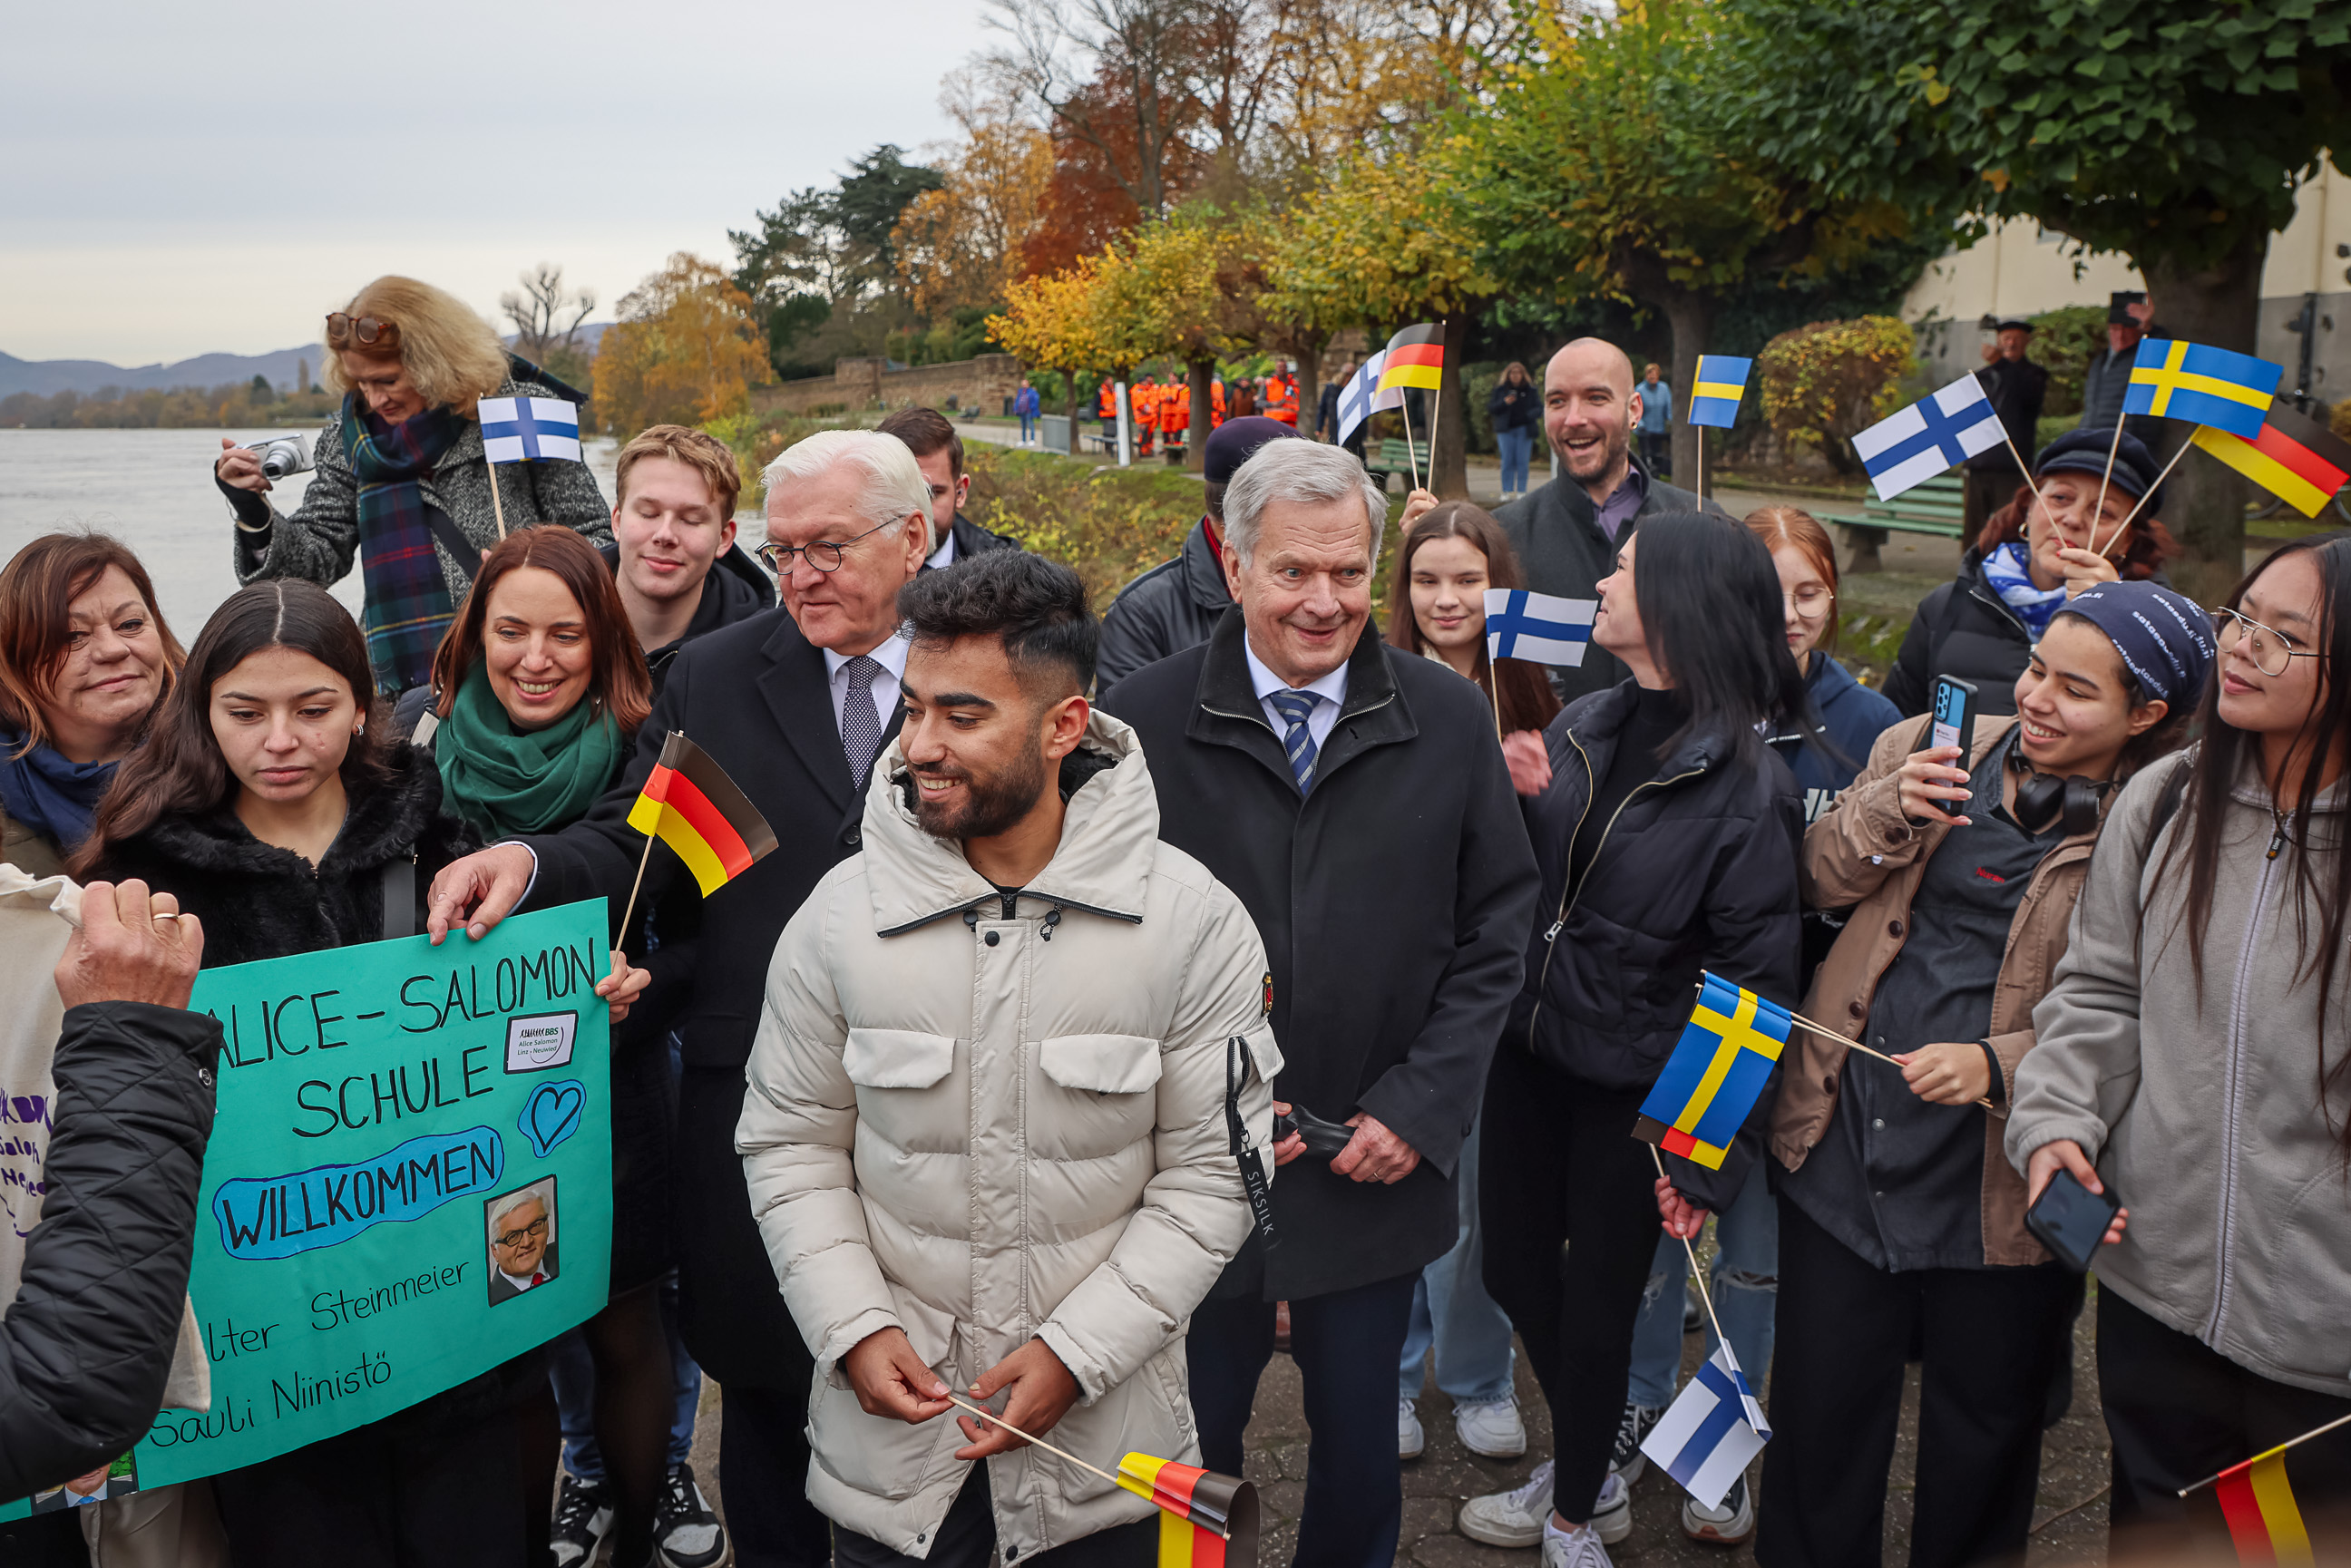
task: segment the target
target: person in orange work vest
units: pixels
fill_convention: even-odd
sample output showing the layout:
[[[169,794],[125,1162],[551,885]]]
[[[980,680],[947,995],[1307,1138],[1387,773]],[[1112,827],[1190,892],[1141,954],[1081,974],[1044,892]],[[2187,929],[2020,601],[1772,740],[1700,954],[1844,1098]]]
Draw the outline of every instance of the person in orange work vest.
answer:
[[[1262,413],[1295,428],[1299,414],[1299,398],[1296,379],[1285,368],[1278,366],[1274,374],[1266,380]]]
[[[1135,450],[1138,455],[1148,455],[1153,451],[1159,418],[1161,391],[1151,375],[1146,373],[1139,378],[1131,390],[1130,398],[1135,434]]]

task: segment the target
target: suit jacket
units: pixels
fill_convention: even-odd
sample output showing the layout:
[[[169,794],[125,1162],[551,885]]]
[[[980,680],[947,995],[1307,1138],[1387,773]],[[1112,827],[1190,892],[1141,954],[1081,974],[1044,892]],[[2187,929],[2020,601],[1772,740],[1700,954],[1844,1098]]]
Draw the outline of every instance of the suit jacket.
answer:
[[[1284,1166],[1271,1189],[1277,1237],[1270,1249],[1254,1234],[1217,1291],[1295,1300],[1412,1272],[1449,1250],[1459,1236],[1455,1166],[1481,1101],[1487,1068],[1518,988],[1539,884],[1535,862],[1486,706],[1476,687],[1432,661],[1390,648],[1367,626],[1350,659],[1346,703],[1319,756],[1313,789],[1301,800],[1282,748],[1252,691],[1238,613],[1224,616],[1207,644],[1174,654],[1122,681],[1105,706],[1140,735],[1159,799],[1162,839],[1200,860],[1249,909],[1268,951],[1273,1027],[1286,1061],[1274,1092],[1334,1122],[1364,1110],[1419,1151],[1422,1164],[1395,1186],[1351,1182],[1311,1155]]]
[[[778,848],[704,900],[684,864],[662,842],[652,845],[642,898],[653,902],[659,930],[677,924],[662,908],[700,916],[692,965],[674,1025],[684,1051],[674,1175],[674,1240],[684,1286],[681,1334],[698,1363],[719,1381],[804,1395],[811,1366],[802,1336],[785,1309],[752,1213],[733,1136],[770,960],[783,927],[828,870],[861,847],[863,780],[852,779],[832,709],[824,657],[783,611],[774,609],[690,642],[677,653],[620,780],[585,818],[557,833],[524,839],[539,856],[538,877],[523,906],[533,909],[602,895],[615,915],[626,900],[647,841],[625,820],[671,729],[682,730],[720,765],[775,831]],[[883,716],[883,749],[901,727],[895,704]]]
[[[495,1306],[527,1292],[508,1282],[506,1275],[498,1270],[493,1260],[488,1286],[488,1304]],[[551,1283],[560,1276],[557,1247],[551,1244],[546,1249],[537,1271],[546,1276],[542,1283]]]

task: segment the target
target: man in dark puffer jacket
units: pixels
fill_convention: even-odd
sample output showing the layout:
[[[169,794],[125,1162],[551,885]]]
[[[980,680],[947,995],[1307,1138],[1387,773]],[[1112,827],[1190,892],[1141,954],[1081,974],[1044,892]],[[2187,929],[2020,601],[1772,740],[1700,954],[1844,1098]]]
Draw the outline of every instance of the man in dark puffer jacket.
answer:
[[[184,1010],[202,955],[203,928],[171,900],[133,883],[93,883],[83,892],[83,927],[69,942],[54,975],[67,1013],[52,1071],[58,1089],[54,1135],[46,1157],[44,1212],[27,1239],[18,1293],[0,1322],[0,1499],[23,1498],[112,1460],[144,1435],[162,1399],[188,1283],[203,1159],[214,1113],[214,1065],[222,1040],[217,1021]]]

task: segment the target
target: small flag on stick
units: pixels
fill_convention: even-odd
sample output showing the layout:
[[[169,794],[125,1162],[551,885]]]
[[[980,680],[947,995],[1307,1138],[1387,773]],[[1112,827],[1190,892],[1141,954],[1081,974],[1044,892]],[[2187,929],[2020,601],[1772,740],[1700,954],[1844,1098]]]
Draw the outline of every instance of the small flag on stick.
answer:
[[[577,408],[561,399],[513,397],[481,399],[478,407],[486,461],[494,464],[556,458],[582,461]]]
[[[2215,426],[2249,442],[2257,439],[2283,373],[2282,365],[2203,344],[2149,339],[2142,341],[2137,351],[2124,404],[2125,414],[2150,414]]]
[[[2271,491],[2308,517],[2314,517],[2351,479],[2351,445],[2286,402],[2273,403],[2257,434],[2249,440],[2212,425],[2199,425],[2191,438],[2194,444]]]
[[[1771,1437],[1771,1428],[1728,1343],[1723,1341],[1640,1444],[1642,1452],[1659,1465],[1703,1506],[1713,1510]]]
[[[1792,1012],[1709,972],[1703,975],[1698,1004],[1673,1053],[1640,1110],[1633,1135],[1709,1169],[1720,1169],[1730,1145],[1761,1092],[1796,1021]]]
[[[1691,393],[1688,419],[1692,424],[1726,428],[1733,425],[1753,361],[1748,358],[1700,355]]]
[[[1489,589],[1483,592],[1489,659],[1514,658],[1553,666],[1581,666],[1588,644],[1598,601],[1550,596],[1521,590]]]
[[[1970,372],[1854,435],[1853,443],[1881,500],[1888,500],[2003,441],[2006,434],[1980,381]]]
[[[1440,390],[1444,353],[1444,333],[1442,324],[1421,324],[1405,328],[1393,336],[1385,349],[1377,387],[1383,392],[1409,387]]]
[[[705,898],[776,848],[778,841],[768,824],[721,767],[680,731],[669,734],[661,754],[627,820],[632,829],[670,844],[695,875]]]
[[[2284,1568],[2314,1563],[2313,1548],[2286,1476],[2284,1452],[2275,1449],[2222,1471],[2213,1483],[2241,1563],[2279,1566]]]
[[[1161,1509],[1157,1568],[1256,1568],[1259,1519],[1254,1485],[1238,1478],[1134,1451],[1124,1456],[1119,1463],[1118,1484]]]
[[[1384,351],[1374,351],[1367,358],[1340,394],[1338,440],[1343,445],[1351,437],[1354,430],[1374,413],[1401,406],[1402,389],[1381,392],[1380,382],[1385,356]]]

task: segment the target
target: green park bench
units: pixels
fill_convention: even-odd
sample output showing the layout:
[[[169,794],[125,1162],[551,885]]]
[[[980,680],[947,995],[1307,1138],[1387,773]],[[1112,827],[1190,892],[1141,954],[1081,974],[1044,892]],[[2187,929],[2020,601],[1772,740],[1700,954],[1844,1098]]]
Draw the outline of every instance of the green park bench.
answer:
[[[1926,481],[1890,501],[1869,499],[1859,516],[1813,513],[1822,524],[1836,526],[1853,554],[1845,570],[1858,573],[1882,570],[1879,549],[1891,531],[1925,534],[1958,538],[1964,536],[1964,480],[1959,474],[1946,474]]]
[[[1390,474],[1403,475],[1408,487],[1412,481],[1413,473],[1412,454],[1405,441],[1395,437],[1387,437],[1379,442],[1376,455],[1367,444],[1364,458],[1365,465],[1374,480],[1384,489]]]

